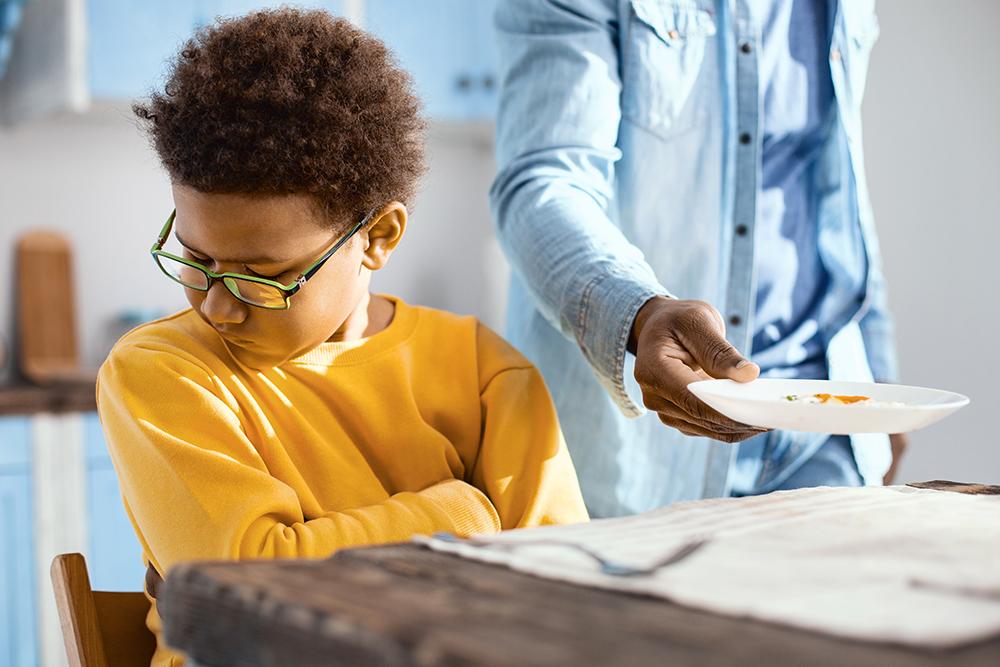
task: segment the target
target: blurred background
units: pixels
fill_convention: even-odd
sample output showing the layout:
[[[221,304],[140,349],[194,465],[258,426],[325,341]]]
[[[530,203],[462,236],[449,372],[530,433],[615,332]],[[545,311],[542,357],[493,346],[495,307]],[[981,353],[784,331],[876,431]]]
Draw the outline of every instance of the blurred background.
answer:
[[[147,252],[172,206],[168,181],[132,117],[128,104],[160,83],[165,62],[191,30],[218,15],[238,14],[268,4],[251,0],[0,0],[0,60],[7,68],[0,80],[0,249],[5,288],[0,289],[0,341],[7,350],[0,375],[8,389],[0,392],[0,639],[0,665],[62,664],[64,658],[47,582],[48,563],[55,552],[86,552],[95,588],[139,589],[142,570],[97,422],[85,398],[24,397],[13,354],[17,336],[15,247],[25,231],[54,229],[69,240],[75,325],[66,327],[84,369],[97,367],[122,331],[136,322],[185,307],[181,291],[158,272]],[[998,85],[1000,4],[992,0],[879,0],[881,36],[873,54],[864,109],[868,174],[898,332],[902,382],[959,391],[972,397],[972,405],[951,418],[914,435],[898,481],[941,479],[1000,483],[1000,446],[991,414],[999,409],[993,373],[993,335],[1000,327],[1000,305],[992,269],[1000,242],[996,211],[1000,209],[1000,89]],[[485,197],[494,171],[492,142],[496,84],[491,18],[495,0],[331,0],[295,4],[320,7],[348,18],[383,38],[414,76],[429,119],[429,168],[405,242],[387,269],[376,276],[376,287],[414,302],[474,315],[502,331],[508,268],[494,238]]]

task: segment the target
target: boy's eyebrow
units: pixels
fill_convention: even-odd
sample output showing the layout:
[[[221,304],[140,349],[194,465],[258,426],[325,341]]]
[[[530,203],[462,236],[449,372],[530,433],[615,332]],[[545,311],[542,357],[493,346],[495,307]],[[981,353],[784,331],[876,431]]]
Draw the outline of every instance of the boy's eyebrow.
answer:
[[[287,263],[284,261],[279,261],[269,257],[260,256],[253,258],[222,260],[218,258],[212,258],[226,263],[238,263],[246,265],[254,264],[273,265]],[[208,257],[210,257],[210,255],[199,250],[190,245],[181,239],[180,235],[174,229],[174,236],[181,245],[192,253]]]

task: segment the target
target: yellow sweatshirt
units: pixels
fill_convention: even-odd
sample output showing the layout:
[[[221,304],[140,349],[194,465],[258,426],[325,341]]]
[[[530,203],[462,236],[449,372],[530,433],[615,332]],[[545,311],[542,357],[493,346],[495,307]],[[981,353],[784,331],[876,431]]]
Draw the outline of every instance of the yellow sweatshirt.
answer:
[[[506,342],[474,319],[407,305],[394,297],[395,316],[388,328],[363,341],[325,343],[300,357],[268,370],[251,370],[232,358],[219,335],[190,309],[133,330],[117,344],[101,370],[98,383],[98,407],[126,507],[148,562],[162,574],[179,561],[214,559],[324,557],[343,547],[398,541],[441,530],[466,535],[534,525],[585,521],[587,517],[574,471],[558,425],[555,410],[538,371]],[[162,644],[153,665],[181,664]],[[151,629],[160,635],[155,605],[149,619]]]

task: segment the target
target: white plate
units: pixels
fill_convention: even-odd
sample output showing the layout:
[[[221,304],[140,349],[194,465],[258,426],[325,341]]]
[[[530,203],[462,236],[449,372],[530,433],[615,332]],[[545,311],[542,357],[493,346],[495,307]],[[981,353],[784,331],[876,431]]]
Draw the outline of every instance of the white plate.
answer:
[[[900,385],[816,380],[759,379],[749,383],[740,383],[730,380],[708,380],[691,383],[687,388],[708,405],[732,419],[759,427],[836,434],[867,433],[903,433],[920,429],[945,417],[969,403],[968,397],[955,393],[933,389]],[[841,395],[865,395],[875,401],[904,403],[904,406],[812,404],[787,401],[784,397],[790,395],[809,395],[818,393]]]

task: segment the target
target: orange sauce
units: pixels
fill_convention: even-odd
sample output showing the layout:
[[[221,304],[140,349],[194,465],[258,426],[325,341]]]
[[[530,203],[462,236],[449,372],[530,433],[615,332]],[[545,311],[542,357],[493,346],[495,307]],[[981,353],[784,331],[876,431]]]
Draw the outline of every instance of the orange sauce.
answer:
[[[869,397],[865,396],[837,395],[821,393],[813,395],[824,404],[832,399],[837,402],[843,404],[851,404],[869,400]]]

